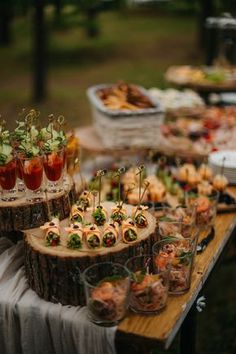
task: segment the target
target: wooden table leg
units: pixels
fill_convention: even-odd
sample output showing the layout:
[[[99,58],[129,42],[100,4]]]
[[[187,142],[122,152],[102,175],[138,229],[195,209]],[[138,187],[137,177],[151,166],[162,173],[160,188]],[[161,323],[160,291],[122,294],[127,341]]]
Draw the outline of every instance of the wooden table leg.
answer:
[[[194,303],[188,314],[185,319],[181,327],[180,342],[180,354],[195,354],[196,352],[196,329],[197,311],[195,307],[195,303]]]

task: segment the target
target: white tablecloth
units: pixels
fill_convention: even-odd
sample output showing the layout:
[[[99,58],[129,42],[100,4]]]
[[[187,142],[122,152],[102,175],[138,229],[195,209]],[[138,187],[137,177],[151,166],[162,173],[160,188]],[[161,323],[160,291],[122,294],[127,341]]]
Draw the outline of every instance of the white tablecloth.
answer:
[[[23,257],[23,245],[21,240],[16,246],[9,240],[5,238],[0,238],[0,353],[3,354],[97,354],[115,354],[114,340],[116,327],[105,328],[94,325],[88,321],[85,307],[62,306],[61,304],[53,304],[40,299],[35,292],[30,289],[24,274]]]

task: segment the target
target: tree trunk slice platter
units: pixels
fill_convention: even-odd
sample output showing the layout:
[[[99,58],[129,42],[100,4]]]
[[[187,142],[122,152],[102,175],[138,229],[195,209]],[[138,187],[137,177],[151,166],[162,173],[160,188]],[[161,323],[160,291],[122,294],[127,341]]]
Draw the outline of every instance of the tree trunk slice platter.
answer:
[[[44,199],[40,201],[33,203],[28,202],[25,198],[19,198],[14,201],[8,202],[2,202],[0,205],[0,236],[4,235],[3,233],[9,232],[29,229],[41,226],[48,220],[48,210],[46,200]],[[63,191],[58,193],[48,193],[48,198],[49,202],[50,210],[52,214],[58,214],[61,220],[68,217],[70,209],[69,205],[68,196],[68,192]],[[69,196],[72,203],[76,198],[75,185],[70,181],[68,181],[69,184],[67,188],[69,191],[70,189]]]
[[[67,234],[64,230],[64,227],[68,226],[68,219],[63,220],[60,225],[61,235],[61,242],[60,246],[50,247],[45,246],[44,233],[40,228],[26,231],[24,235],[24,255],[26,275],[30,286],[41,297],[48,301],[59,303],[66,305],[83,305],[85,302],[83,291],[83,285],[81,279],[81,273],[89,266],[96,263],[110,261],[123,264],[131,257],[142,254],[150,254],[152,246],[157,240],[156,231],[156,219],[147,211],[148,227],[145,229],[138,229],[138,240],[132,244],[126,244],[119,240],[115,246],[109,248],[101,247],[100,249],[92,250],[84,246],[81,250],[74,250],[66,247],[67,239]],[[108,214],[110,216],[111,208],[115,204],[111,202],[106,202],[102,204],[108,209]],[[131,213],[132,207],[125,205],[129,214]]]

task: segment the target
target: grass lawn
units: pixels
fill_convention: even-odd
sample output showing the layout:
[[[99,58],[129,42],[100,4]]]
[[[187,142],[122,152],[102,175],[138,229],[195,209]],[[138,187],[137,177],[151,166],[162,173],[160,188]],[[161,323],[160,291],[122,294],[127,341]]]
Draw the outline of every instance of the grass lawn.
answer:
[[[154,86],[166,86],[163,77],[164,70],[173,64],[198,63],[202,60],[196,44],[196,19],[192,17],[180,17],[161,15],[157,12],[144,14],[127,12],[106,12],[99,16],[101,34],[97,39],[87,39],[81,25],[81,19],[78,14],[65,15],[63,19],[63,30],[53,28],[50,12],[47,16],[48,30],[48,56],[49,60],[48,77],[48,97],[46,101],[38,106],[44,119],[51,112],[63,114],[67,117],[70,126],[76,126],[88,124],[91,118],[88,102],[86,96],[86,89],[91,85],[104,82],[115,82],[120,79],[143,85],[147,87]],[[18,113],[23,107],[30,107],[34,105],[31,101],[32,94],[31,67],[31,25],[30,18],[17,18],[13,24],[13,34],[14,42],[10,48],[0,48],[0,113],[8,119],[11,127]]]

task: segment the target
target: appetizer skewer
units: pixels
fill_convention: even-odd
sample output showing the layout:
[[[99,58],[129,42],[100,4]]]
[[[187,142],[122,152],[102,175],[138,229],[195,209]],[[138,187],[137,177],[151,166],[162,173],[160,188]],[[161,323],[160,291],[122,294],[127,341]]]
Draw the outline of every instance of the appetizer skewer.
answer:
[[[101,233],[97,226],[98,225],[91,225],[84,229],[84,230],[86,245],[87,243],[88,248],[93,249],[98,248],[101,246],[102,240]]]
[[[133,243],[137,240],[138,236],[138,232],[136,227],[132,219],[130,218],[123,222],[122,227],[122,239],[124,243]]]
[[[83,239],[83,232],[81,224],[77,222],[74,222],[76,223],[70,225],[70,226],[65,228],[65,232],[66,230],[68,232],[68,236],[67,247],[73,249],[78,249],[82,247]]]
[[[45,231],[45,242],[47,246],[56,246],[60,244],[60,236],[59,219],[56,217],[54,217],[51,221],[47,222],[42,226],[40,228]]]
[[[119,235],[119,227],[118,223],[114,222],[116,223],[109,223],[105,225],[103,234],[102,239],[102,245],[105,247],[111,247],[115,245],[118,239]]]

